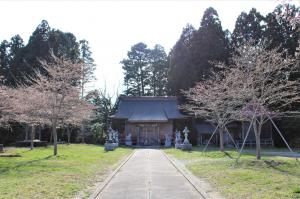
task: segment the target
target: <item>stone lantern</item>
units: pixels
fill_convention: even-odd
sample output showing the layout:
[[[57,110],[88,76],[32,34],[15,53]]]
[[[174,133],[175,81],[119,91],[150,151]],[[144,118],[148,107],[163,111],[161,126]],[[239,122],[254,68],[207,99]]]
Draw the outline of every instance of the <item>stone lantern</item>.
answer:
[[[188,137],[188,133],[190,132],[186,126],[183,131],[184,135],[184,137],[185,137],[183,142],[181,146],[182,151],[183,150],[187,150],[188,151],[192,150],[192,146],[189,142]]]

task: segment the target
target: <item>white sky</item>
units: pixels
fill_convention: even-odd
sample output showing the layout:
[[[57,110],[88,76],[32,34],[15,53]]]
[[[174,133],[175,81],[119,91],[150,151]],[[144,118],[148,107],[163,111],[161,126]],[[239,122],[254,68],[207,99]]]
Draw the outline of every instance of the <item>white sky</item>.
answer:
[[[156,0],[150,1],[127,1],[123,0],[103,1],[36,1],[4,1],[0,0],[0,6],[1,10],[0,15],[0,40],[9,39],[16,34],[20,34],[26,44],[30,36],[40,22],[45,18],[51,27],[66,32],[72,32],[77,38],[77,40],[84,39],[88,40],[97,66],[96,74],[97,80],[92,86],[96,88],[104,88],[106,84],[107,89],[111,94],[115,93],[117,89],[121,92],[123,80],[122,69],[119,63],[126,55],[131,46],[141,41],[145,43],[151,48],[156,44],[161,44],[168,53],[178,39],[184,26],[189,23],[198,29],[204,10],[210,6],[216,9],[219,15],[223,28],[232,31],[234,27],[236,19],[242,11],[248,12],[254,6],[260,13],[264,15],[274,10],[275,6],[281,1],[275,0],[255,0],[249,1],[245,0],[225,1],[192,1],[182,0],[173,1],[169,0],[163,1]],[[299,0],[293,2],[299,6]]]

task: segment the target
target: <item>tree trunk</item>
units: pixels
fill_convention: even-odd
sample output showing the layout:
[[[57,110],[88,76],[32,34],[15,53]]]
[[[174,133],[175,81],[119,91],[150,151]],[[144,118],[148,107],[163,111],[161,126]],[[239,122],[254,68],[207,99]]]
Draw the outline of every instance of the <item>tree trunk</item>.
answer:
[[[49,144],[50,143],[51,144],[53,140],[53,131],[52,129],[50,136]]]
[[[69,127],[67,127],[67,138],[68,140],[67,141],[69,145],[70,143],[71,132]]]
[[[223,152],[224,152],[224,127],[223,126],[219,128],[220,142],[220,151]]]
[[[142,96],[144,96],[144,92],[145,94],[144,89],[144,81],[142,67],[140,67],[140,74],[141,86],[142,92]]]
[[[256,118],[253,123],[253,127],[255,135],[256,145],[256,159],[259,160],[261,159],[261,142],[260,138],[262,125],[261,123],[257,124]]]
[[[38,128],[39,139],[41,142],[41,134],[42,128],[40,124]]]
[[[55,122],[52,126],[53,141],[54,149],[54,156],[58,155],[57,154],[57,135],[56,128],[56,124]]]
[[[82,121],[81,126],[82,139],[82,143],[85,143],[85,131],[84,124]]]
[[[34,147],[34,141],[33,141],[35,137],[35,127],[34,124],[31,128],[31,137],[30,135],[31,139],[31,143],[30,148],[32,150]]]

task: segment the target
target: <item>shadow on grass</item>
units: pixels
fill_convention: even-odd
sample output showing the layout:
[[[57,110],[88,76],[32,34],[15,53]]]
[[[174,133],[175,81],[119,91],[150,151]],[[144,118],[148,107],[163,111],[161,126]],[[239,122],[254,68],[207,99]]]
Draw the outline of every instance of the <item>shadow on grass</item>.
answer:
[[[15,165],[16,166],[7,165],[7,167],[4,167],[0,168],[0,175],[4,174],[10,171],[11,170],[16,170],[20,168],[21,167],[27,166],[42,162],[42,161],[50,159],[50,158],[54,156],[50,155],[48,156],[43,158],[37,159],[36,160],[24,161],[20,163]]]
[[[286,164],[284,163],[271,160],[270,161],[266,160],[264,160],[264,163],[271,168],[282,173],[288,174],[291,175],[300,177],[300,173],[295,172],[287,170],[280,168],[281,165]],[[298,166],[300,165],[296,163],[295,167],[296,166]]]
[[[232,157],[232,155],[226,151],[224,151],[224,154],[231,159],[235,159],[236,158]]]

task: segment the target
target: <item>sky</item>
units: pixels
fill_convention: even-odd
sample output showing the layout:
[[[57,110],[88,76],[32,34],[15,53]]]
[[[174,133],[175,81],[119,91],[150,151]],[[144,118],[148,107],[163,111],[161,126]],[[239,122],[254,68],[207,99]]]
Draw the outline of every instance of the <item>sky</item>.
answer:
[[[232,32],[238,15],[243,11],[248,13],[253,6],[262,14],[265,15],[273,10],[282,1],[274,0],[252,0],[216,1],[178,0],[174,1],[170,0],[154,0],[150,1],[136,0],[135,1],[117,0],[105,1],[101,0],[67,1],[62,0],[42,1],[28,1],[24,0],[20,1],[14,0],[6,1],[0,0],[0,6],[1,10],[0,15],[0,41],[7,40],[18,33],[23,39],[26,45],[31,34],[43,19],[47,20],[51,28],[58,29],[65,32],[70,32],[74,34],[78,40],[85,39],[89,41],[94,60],[97,67],[95,74],[97,80],[91,83],[89,88],[106,89],[112,96],[122,92],[123,76],[122,66],[119,62],[126,57],[128,52],[133,45],[139,42],[144,42],[151,48],[156,44],[161,44],[168,53],[179,38],[183,28],[189,23],[198,29],[201,21],[202,16],[206,8],[211,7],[217,10],[224,30],[227,29]],[[299,6],[299,0],[292,2]]]

